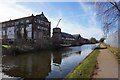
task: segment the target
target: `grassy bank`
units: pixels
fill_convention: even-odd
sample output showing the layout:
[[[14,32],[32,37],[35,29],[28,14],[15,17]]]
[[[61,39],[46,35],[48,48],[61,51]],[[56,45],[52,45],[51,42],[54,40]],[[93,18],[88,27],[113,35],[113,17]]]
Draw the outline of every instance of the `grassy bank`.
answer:
[[[104,43],[104,47],[105,46],[115,55],[116,55],[117,58],[120,65],[120,48],[113,47]]]
[[[3,45],[1,46],[8,49],[12,47],[9,45]]]
[[[95,49],[83,62],[79,65],[69,74],[68,74],[66,78],[70,79],[73,78],[82,78],[82,80],[85,79],[85,80],[89,80],[92,76],[93,72],[95,68],[96,62],[98,61],[96,61],[99,51],[98,49]]]

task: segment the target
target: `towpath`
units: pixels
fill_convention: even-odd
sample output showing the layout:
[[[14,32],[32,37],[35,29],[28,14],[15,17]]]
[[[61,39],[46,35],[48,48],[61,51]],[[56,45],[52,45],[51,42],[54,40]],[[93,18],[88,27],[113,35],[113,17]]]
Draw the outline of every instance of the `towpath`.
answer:
[[[100,52],[97,58],[98,66],[97,64],[98,68],[99,69],[96,69],[94,73],[95,73],[93,76],[93,78],[118,78],[118,62],[114,54],[113,54],[107,49],[100,49]],[[106,47],[102,45],[104,44],[101,44],[100,47]]]

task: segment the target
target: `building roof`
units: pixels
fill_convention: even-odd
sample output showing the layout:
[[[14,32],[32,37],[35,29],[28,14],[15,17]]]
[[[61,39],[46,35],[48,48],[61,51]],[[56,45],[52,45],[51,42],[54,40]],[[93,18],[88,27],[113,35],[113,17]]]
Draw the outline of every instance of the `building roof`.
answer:
[[[43,12],[39,15],[35,15],[41,18],[43,20],[48,21],[48,20],[45,16]]]
[[[61,32],[62,37],[74,38],[72,35],[64,32]]]
[[[75,34],[72,36],[76,39],[82,38],[81,37],[81,35],[79,34]]]
[[[43,20],[48,21],[48,20],[43,13],[43,11],[41,14],[34,16],[33,14],[30,16],[20,18],[11,20],[11,19],[7,21],[1,22],[4,23],[12,21],[16,21],[22,19],[24,19],[32,17],[39,17]]]

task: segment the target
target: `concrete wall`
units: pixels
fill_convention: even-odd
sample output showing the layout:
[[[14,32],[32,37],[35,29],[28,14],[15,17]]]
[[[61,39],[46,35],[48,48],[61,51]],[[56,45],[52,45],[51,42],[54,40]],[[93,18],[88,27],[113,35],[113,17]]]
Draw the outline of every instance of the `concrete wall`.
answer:
[[[114,33],[108,35],[107,40],[106,38],[105,43],[109,44],[111,46],[119,48],[118,47],[120,48],[120,29]]]

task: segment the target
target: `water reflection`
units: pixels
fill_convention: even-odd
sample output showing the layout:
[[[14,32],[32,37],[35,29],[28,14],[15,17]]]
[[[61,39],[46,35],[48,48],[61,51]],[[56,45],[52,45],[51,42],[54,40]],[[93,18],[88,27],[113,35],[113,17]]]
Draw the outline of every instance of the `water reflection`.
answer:
[[[4,72],[8,75],[16,77],[30,78],[30,77],[34,78],[39,77],[43,78],[48,75],[48,74],[51,70],[51,57],[50,53],[45,53],[41,54],[33,53],[35,54],[20,55],[13,57],[15,56],[11,56],[7,57],[9,56],[3,58],[3,67],[4,65],[3,69],[3,73]],[[4,69],[8,66],[8,64],[10,68],[11,67],[10,69]],[[10,64],[11,64],[10,66],[9,64]],[[13,66],[14,65],[16,66]]]
[[[80,47],[81,46],[75,47],[73,47],[65,48],[59,51],[53,51],[37,52],[33,53],[25,54],[14,56],[4,56],[2,60],[3,66],[3,73],[12,77],[30,78],[62,78],[64,77],[77,65],[92,51],[92,47],[95,45],[87,45]]]

